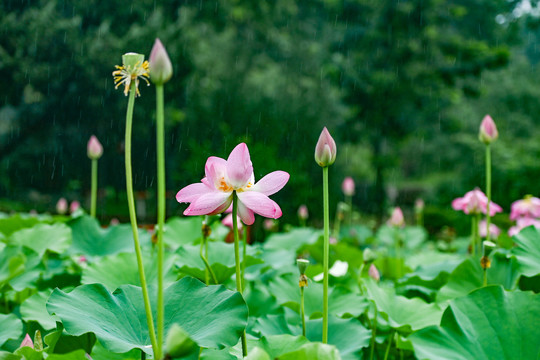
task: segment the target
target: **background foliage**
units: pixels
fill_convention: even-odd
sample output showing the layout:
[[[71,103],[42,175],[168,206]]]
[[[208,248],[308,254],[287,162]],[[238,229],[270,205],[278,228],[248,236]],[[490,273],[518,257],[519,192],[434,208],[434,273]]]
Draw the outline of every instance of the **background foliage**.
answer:
[[[86,158],[86,141],[94,133],[104,145],[105,155],[100,161],[101,217],[123,216],[123,137],[126,100],[121,91],[114,91],[111,73],[125,51],[149,54],[154,38],[159,36],[168,49],[176,73],[165,88],[169,214],[178,214],[184,209],[172,199],[178,189],[202,178],[204,162],[209,155],[226,156],[237,142],[245,141],[250,148],[257,178],[278,168],[292,173],[290,183],[275,198],[284,210],[284,221],[295,222],[296,208],[306,202],[314,219],[319,218],[320,171],[313,160],[313,149],[322,126],[327,126],[338,142],[338,160],[331,173],[334,202],[340,199],[339,186],[344,177],[351,174],[357,182],[356,205],[364,212],[381,216],[391,204],[410,206],[416,197],[424,197],[429,205],[448,210],[450,200],[477,186],[483,187],[483,148],[476,138],[480,121],[487,112],[496,120],[501,136],[494,148],[494,200],[508,210],[510,202],[536,190],[540,146],[535,116],[539,113],[538,24],[536,1],[478,0],[392,0],[240,1],[97,1],[31,0],[0,3],[0,75],[2,82],[0,109],[0,193],[4,210],[21,208],[52,211],[59,196],[85,201],[89,193],[89,162]],[[155,186],[154,89],[143,87],[135,109],[134,152],[135,187],[151,200]]]

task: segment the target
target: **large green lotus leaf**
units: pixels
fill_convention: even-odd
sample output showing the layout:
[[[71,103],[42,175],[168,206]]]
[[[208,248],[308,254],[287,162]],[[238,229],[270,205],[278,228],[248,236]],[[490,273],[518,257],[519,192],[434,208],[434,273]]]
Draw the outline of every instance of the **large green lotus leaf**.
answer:
[[[540,295],[529,292],[516,291],[512,292],[505,291],[501,286],[488,286],[477,290],[464,297],[458,298],[451,301],[442,318],[440,326],[432,326],[421,330],[413,334],[408,338],[413,344],[416,356],[420,359],[490,360],[495,359],[540,359],[540,336]]]
[[[50,220],[50,218],[39,218],[35,216],[26,215],[22,214],[16,214],[9,217],[0,218],[0,232],[4,234],[7,237],[12,234],[12,233],[25,228],[30,228],[35,225],[39,223],[43,220]]]
[[[68,294],[55,288],[46,306],[49,313],[59,315],[67,332],[74,335],[78,335],[88,332],[93,332],[105,348],[113,352],[124,353],[136,347],[148,353],[150,342],[147,328],[141,289],[132,285],[123,285],[111,294],[102,284],[81,285]],[[165,333],[173,323],[179,323],[201,347],[220,348],[235,345],[246,326],[248,309],[240,293],[231,291],[222,286],[206,286],[196,279],[186,277],[168,287],[165,291]]]
[[[20,292],[26,289],[34,289],[38,280],[42,276],[44,269],[43,269],[41,257],[31,249],[24,247],[7,246],[0,254],[0,287],[8,285],[16,291]]]
[[[295,336],[287,334],[281,335],[265,336],[261,338],[257,344],[257,346],[264,350],[272,359],[280,358],[280,356],[286,353],[293,351],[297,349],[303,345],[309,343],[309,342],[305,337],[301,336]]]
[[[61,354],[47,354],[42,351],[38,351],[33,349],[29,347],[24,347],[16,350],[14,354],[16,356],[21,356],[13,359],[32,360],[45,360],[43,359],[52,360],[88,360],[88,359],[84,350],[77,350],[72,352]]]
[[[24,273],[25,269],[26,256],[23,253],[20,248],[12,246],[8,246],[1,251],[0,252],[0,288],[4,287],[10,280]]]
[[[190,245],[198,241],[202,236],[202,225],[203,217],[187,217],[183,218],[175,217],[169,218],[166,223],[164,229],[164,243],[174,251],[183,245]],[[219,221],[212,224],[211,227],[212,231],[210,237],[211,239],[215,239],[220,241],[225,238],[229,231],[229,229],[222,225]]]
[[[266,315],[256,318],[254,325],[249,327],[251,333],[255,336],[269,336],[287,334],[292,334],[297,335],[301,333],[299,326],[301,326],[301,321],[300,317],[297,318],[297,322],[295,324],[289,325],[286,318],[284,314],[279,314],[275,315]]]
[[[288,353],[284,354],[277,359],[282,360],[311,360],[315,359],[320,360],[341,360],[340,353],[334,346],[326,344],[318,343],[309,343],[302,346],[298,349]]]
[[[442,311],[437,304],[429,304],[418,298],[409,299],[402,296],[396,295],[394,289],[388,288],[382,288],[376,283],[370,279],[365,279],[365,284],[368,292],[368,296],[375,302],[378,312],[387,320],[390,326],[404,333],[409,333],[412,331],[417,330],[430,325],[438,324],[442,315]]]
[[[38,224],[30,228],[20,230],[13,233],[10,238],[10,242],[27,247],[33,250],[41,256],[48,250],[57,253],[64,253],[71,245],[72,239],[71,230],[68,226],[62,223],[57,223],[52,225],[44,224]]]
[[[474,290],[483,286],[483,272],[478,258],[471,257],[462,262],[451,274],[446,285],[442,287],[437,295],[437,301],[441,302],[458,297],[464,296]],[[498,284],[502,285],[507,289],[511,289],[515,288],[519,274],[517,270],[517,264],[514,258],[509,258],[503,253],[498,250],[491,255],[492,262],[490,267],[487,272],[487,278],[488,284]]]
[[[21,356],[10,353],[6,351],[0,351],[0,360],[19,360],[23,357]]]
[[[300,309],[300,289],[298,283],[300,275],[288,273],[271,279],[268,288],[270,293],[275,296],[279,305],[286,306],[294,310],[299,313]],[[343,287],[338,286],[331,289],[329,297],[329,313],[339,316],[350,314],[355,317],[360,315],[364,311],[368,304],[359,294],[352,293]],[[322,302],[323,288],[322,284],[310,281],[308,286],[304,291],[304,299],[305,313],[308,317],[318,312],[322,313]]]
[[[100,283],[104,285],[109,291],[113,291],[121,285],[128,284],[140,286],[140,280],[135,253],[119,253],[121,254],[110,255],[97,260],[97,261],[88,265],[83,271],[81,282],[83,284]],[[150,285],[157,285],[157,252],[143,256],[143,262],[147,283]],[[177,278],[173,269],[175,259],[174,255],[165,257],[164,266],[164,286],[166,287],[175,282]]]
[[[398,235],[401,240],[404,250],[410,250],[417,249],[424,243],[427,238],[427,234],[426,230],[422,227],[410,226],[403,228],[396,228],[385,225],[382,225],[377,232],[376,237],[379,241],[381,245],[389,246],[392,250],[394,248],[395,240]]]
[[[102,229],[97,220],[88,216],[81,216],[68,223],[72,230],[73,242],[70,252],[74,254],[82,254],[86,256],[102,256],[114,254],[122,252],[134,252],[133,233],[130,225],[124,224],[110,227],[106,229]],[[146,243],[150,242],[150,235],[145,231],[139,231],[140,243]]]
[[[97,341],[95,345],[92,349],[92,353],[91,354],[92,360],[141,360],[141,351],[137,349],[134,349],[126,353],[113,353],[105,348]]]
[[[223,283],[229,279],[235,272],[235,263],[234,244],[229,244],[221,242],[213,242],[208,244],[208,261],[214,272],[219,283]],[[200,245],[184,245],[178,249],[176,253],[178,256],[176,263],[181,272],[201,280],[205,280],[205,265],[200,256]],[[256,264],[261,264],[263,261],[255,257],[256,252],[251,246],[247,246],[246,267]]]
[[[12,339],[18,339],[22,335],[23,327],[21,320],[13,314],[0,314],[0,346],[4,344],[7,340]]]
[[[260,280],[249,281],[243,294],[245,300],[248,305],[250,318],[256,318],[264,315],[281,313],[282,309],[276,302],[269,290]]]
[[[361,349],[369,346],[371,337],[371,331],[365,328],[358,319],[354,318],[344,319],[340,319],[330,315],[328,330],[328,344],[335,345],[339,351],[343,359],[358,359],[358,353]],[[306,337],[313,342],[322,340],[322,319],[310,320],[306,322]]]
[[[322,234],[322,231],[309,228],[296,228],[286,233],[278,233],[270,235],[266,240],[264,244],[264,249],[287,249],[292,252],[296,252],[299,248],[306,244],[311,244],[315,243]]]
[[[519,266],[519,272],[529,277],[532,277],[540,274],[540,231],[533,226],[524,229],[512,238],[518,247],[512,248],[512,253],[517,258]]]
[[[59,320],[56,316],[51,316],[47,311],[46,306],[47,300],[51,294],[52,290],[47,290],[45,291],[36,293],[27,299],[21,304],[20,311],[22,319],[26,322],[35,321],[39,323],[44,330],[50,330],[56,328],[56,321]]]

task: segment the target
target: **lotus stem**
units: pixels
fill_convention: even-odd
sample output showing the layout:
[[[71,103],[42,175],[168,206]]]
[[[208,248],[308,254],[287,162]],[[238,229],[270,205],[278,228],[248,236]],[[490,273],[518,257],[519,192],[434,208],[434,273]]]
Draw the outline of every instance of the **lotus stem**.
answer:
[[[329,204],[328,181],[328,167],[326,166],[322,168],[323,172],[323,199],[324,221],[324,233],[323,266],[324,277],[323,280],[323,318],[322,341],[325,345],[328,341],[328,295],[329,273],[329,226],[330,228],[329,219]]]
[[[237,290],[241,295],[243,294],[241,272],[239,250],[239,244],[238,221],[237,215],[238,211],[238,198],[236,192],[237,191],[233,191],[233,209],[232,213],[233,223],[234,247],[235,254],[236,276],[236,284]],[[244,357],[248,356],[247,355],[247,348],[246,333],[244,329],[241,337],[242,347],[242,352]]]
[[[490,144],[486,144],[486,188],[487,196],[488,200],[486,208],[486,225],[487,229],[486,240],[489,241],[491,236],[490,232],[491,214],[490,216],[491,190],[491,151]]]
[[[98,159],[92,159],[91,174],[91,197],[90,216],[94,218],[96,217],[96,212],[97,194],[98,172]]]

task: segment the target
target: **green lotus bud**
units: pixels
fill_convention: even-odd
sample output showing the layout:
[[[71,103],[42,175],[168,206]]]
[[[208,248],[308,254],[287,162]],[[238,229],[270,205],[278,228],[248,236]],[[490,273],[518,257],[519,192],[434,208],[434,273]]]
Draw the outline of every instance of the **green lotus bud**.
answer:
[[[168,332],[165,344],[165,352],[168,357],[173,358],[179,358],[184,357],[190,354],[197,348],[197,344],[190,338],[188,333],[179,325],[175,323],[171,327]]]

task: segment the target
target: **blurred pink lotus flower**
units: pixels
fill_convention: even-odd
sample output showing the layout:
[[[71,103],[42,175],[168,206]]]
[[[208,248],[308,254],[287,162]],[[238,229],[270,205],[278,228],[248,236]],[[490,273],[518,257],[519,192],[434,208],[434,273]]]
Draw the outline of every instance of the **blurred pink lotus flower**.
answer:
[[[64,198],[60,198],[57,203],[56,206],[56,210],[58,214],[63,215],[67,212],[68,208],[68,203],[66,199]]]
[[[99,159],[102,156],[103,152],[103,148],[101,144],[97,138],[93,135],[92,135],[89,140],[87,146],[87,155],[90,159],[95,160]]]
[[[351,178],[353,177],[346,177],[343,182],[342,185],[342,189],[343,193],[347,196],[353,196],[355,193],[355,184],[353,179]]]
[[[536,228],[540,230],[540,220],[531,218],[524,217],[522,218],[517,219],[516,224],[516,225],[512,227],[508,230],[508,234],[509,236],[513,236],[517,234],[523,229],[530,226],[534,226]]]
[[[487,210],[488,197],[479,189],[477,188],[473,190],[468,192],[461,198],[457,198],[453,200],[452,205],[453,209],[459,211],[463,211],[467,214],[477,214],[482,213],[486,214]],[[502,208],[494,202],[490,202],[490,216],[493,216],[497,213],[502,212]]]
[[[369,269],[368,271],[368,275],[373,279],[378,282],[379,280],[380,282],[380,274],[378,270],[374,264],[371,264]]]
[[[486,220],[482,220],[479,224],[479,234],[481,238],[486,238],[487,236],[487,222]],[[490,234],[492,238],[496,238],[500,235],[501,231],[495,224],[491,223],[490,224]]]
[[[161,42],[160,39],[156,38],[149,59],[149,71],[150,79],[153,83],[158,84],[162,84],[166,82],[171,78],[173,73],[173,69],[171,61],[165,48]]]
[[[337,242],[338,242],[336,237],[330,236],[329,239],[329,243],[332,244],[337,244]]]
[[[479,137],[480,141],[487,145],[494,141],[498,138],[498,131],[494,121],[493,120],[490,115],[486,115],[483,119],[480,126]]]
[[[322,167],[327,167],[331,165],[335,162],[337,151],[336,143],[330,134],[326,127],[324,127],[317,142],[315,150],[315,159],[318,164]]]
[[[80,255],[82,256],[79,256],[78,260],[79,264],[82,264],[87,263],[87,259],[84,255]]]
[[[252,225],[255,219],[254,213],[270,218],[276,219],[282,216],[282,212],[278,204],[268,197],[281,189],[288,182],[290,175],[285,171],[275,171],[267,175],[256,183],[248,149],[246,143],[241,143],[234,148],[227,160],[217,157],[209,157],[205,166],[205,176],[200,183],[196,183],[186,186],[177,193],[176,198],[178,202],[190,203],[189,207],[184,211],[184,215],[212,215],[222,213],[232,204],[234,190],[238,197],[238,215],[246,225]]]
[[[108,225],[112,226],[115,226],[120,224],[120,222],[118,218],[113,218],[110,220],[110,224]]]
[[[28,333],[26,334],[24,338],[19,347],[21,348],[26,346],[31,348],[34,349],[34,345],[32,340]]]
[[[308,209],[306,205],[301,205],[298,209],[298,217],[303,220],[307,220],[309,216],[309,214]]]
[[[70,213],[74,213],[76,211],[80,208],[80,203],[76,200],[75,200],[71,202],[70,207]]]
[[[223,218],[222,223],[225,226],[231,229],[233,229],[233,220],[232,213],[229,213]],[[241,230],[243,226],[240,218],[238,216],[237,218],[237,222],[239,231]]]
[[[274,228],[276,224],[273,219],[265,219],[263,223],[263,226],[266,231],[272,231]]]
[[[390,219],[387,221],[387,225],[397,227],[401,227],[405,226],[404,216],[402,211],[400,207],[395,207],[392,212]]]
[[[540,199],[536,197],[532,197],[531,195],[527,195],[524,199],[518,200],[512,203],[511,208],[510,220],[515,220],[521,217],[538,218],[540,217]]]

